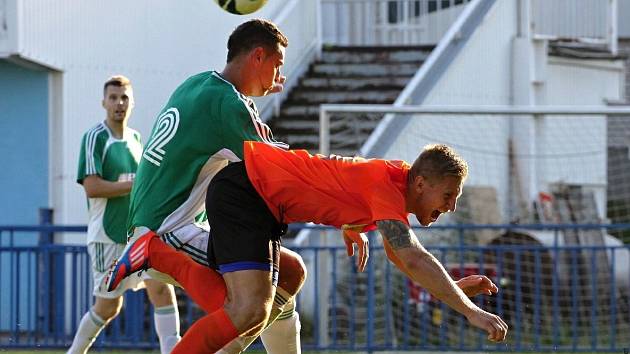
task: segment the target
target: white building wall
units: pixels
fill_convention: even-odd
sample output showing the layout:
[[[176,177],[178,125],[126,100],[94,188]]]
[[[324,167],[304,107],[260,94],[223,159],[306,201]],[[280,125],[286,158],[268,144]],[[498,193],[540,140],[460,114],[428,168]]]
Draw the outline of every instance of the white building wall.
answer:
[[[550,191],[552,183],[564,183],[581,185],[594,192],[601,217],[606,216],[607,150],[607,131],[606,118],[602,116],[589,116],[587,117],[566,117],[544,118],[539,134],[539,154],[545,156],[555,156],[555,158],[538,158],[538,173],[539,187],[544,191]],[[554,105],[565,105],[570,106],[589,105],[594,106],[605,105],[607,100],[616,101],[622,99],[624,79],[622,62],[603,60],[578,60],[550,56],[547,65],[547,103]]]
[[[535,34],[555,36],[563,38],[570,38],[583,37],[595,39],[605,40],[607,36],[609,4],[612,1],[606,0],[531,0],[532,12],[534,20],[534,29]],[[619,0],[621,2],[628,0]]]
[[[547,96],[550,103],[561,105],[604,105],[606,100],[618,100],[623,92],[623,63],[619,61],[601,60],[570,59],[559,57],[549,57],[547,68],[547,85],[548,89]]]
[[[12,14],[16,13],[15,5],[13,1],[5,0],[0,0],[0,57],[3,53],[7,53],[15,50],[16,46],[16,38],[11,32],[16,26],[16,20]]]
[[[618,4],[618,12],[617,10],[618,18],[618,34],[620,38],[630,38],[630,0],[617,0]]]
[[[552,184],[569,183],[579,184],[595,191],[601,217],[605,215],[606,153],[606,123],[603,117],[564,118],[552,117],[537,118],[475,115],[468,117],[440,116],[414,117],[387,152],[384,157],[414,161],[423,145],[430,143],[445,143],[454,147],[469,163],[470,175],[465,185],[475,187],[493,187],[496,191],[502,221],[509,222],[510,208],[517,208],[519,203],[527,207],[542,192],[549,192]],[[605,99],[619,99],[622,92],[622,67],[619,62],[578,60],[546,56],[546,43],[521,38],[517,40],[517,1],[503,0],[496,2],[480,26],[422,103],[426,105],[596,105],[605,106]],[[510,139],[515,143],[514,155],[516,170],[510,170]]]
[[[510,85],[511,41],[516,32],[516,13],[514,1],[497,1],[480,26],[429,94],[423,103],[427,105],[507,105],[511,104]],[[460,117],[454,116],[430,117],[425,118],[413,118],[385,155],[386,158],[395,158],[414,161],[424,145],[430,143],[446,143],[454,147],[469,163],[470,175],[466,185],[471,186],[491,186],[496,187],[501,207],[506,204],[508,175],[507,144],[509,130],[508,121],[502,117],[480,116]]]
[[[285,73],[294,68],[301,55],[317,41],[317,0],[270,1],[263,9],[250,16],[235,16],[223,11],[211,0],[191,0],[184,2],[160,0],[109,1],[37,0],[0,0],[11,23],[18,24],[0,35],[15,41],[15,46],[6,39],[0,49],[10,48],[4,55],[18,55],[24,59],[56,69],[61,74],[55,74],[52,97],[58,101],[50,103],[55,107],[51,121],[53,125],[51,168],[53,175],[51,183],[52,206],[55,210],[55,222],[59,224],[85,224],[87,217],[86,204],[83,189],[75,182],[81,137],[86,130],[106,117],[101,104],[103,83],[112,74],[123,74],[130,78],[134,89],[136,105],[129,122],[130,127],[139,130],[146,142],[155,117],[175,87],[190,75],[207,70],[221,70],[225,64],[228,36],[237,25],[248,19],[256,17],[275,19],[280,16],[290,29],[287,33],[290,44],[286,55]]]

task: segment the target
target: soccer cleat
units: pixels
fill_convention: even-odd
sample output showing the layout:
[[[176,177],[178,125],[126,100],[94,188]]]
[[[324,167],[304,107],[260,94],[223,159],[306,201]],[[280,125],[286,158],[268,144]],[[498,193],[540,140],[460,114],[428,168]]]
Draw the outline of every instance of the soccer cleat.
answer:
[[[122,280],[132,274],[142,270],[146,270],[150,268],[149,263],[149,243],[151,239],[158,236],[154,232],[150,231],[140,236],[135,240],[131,239],[123,251],[120,257],[111,271],[108,277],[107,284],[107,290],[111,291],[115,290]]]

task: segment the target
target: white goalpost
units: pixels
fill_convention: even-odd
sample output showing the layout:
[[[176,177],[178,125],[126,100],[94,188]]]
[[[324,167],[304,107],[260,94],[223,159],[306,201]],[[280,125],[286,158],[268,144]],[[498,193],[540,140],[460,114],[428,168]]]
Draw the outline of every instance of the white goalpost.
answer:
[[[630,242],[630,228],[609,228],[600,225],[630,223],[630,107],[572,106],[405,106],[377,105],[322,105],[320,111],[320,153],[325,155],[349,148],[343,140],[350,134],[343,131],[343,120],[355,115],[349,122],[379,114],[386,116],[373,133],[372,143],[383,144],[379,158],[400,159],[412,162],[425,144],[443,143],[453,147],[469,162],[470,172],[457,212],[430,228],[417,231],[420,239],[448,269],[455,278],[480,271],[492,277],[502,289],[502,297],[483,297],[484,306],[508,318],[514,334],[509,345],[517,349],[558,347],[567,349],[602,348],[630,344],[618,334],[630,332],[630,249],[623,244]],[[464,319],[436,302],[416,284],[410,282],[390,265],[382,252],[372,252],[372,277],[347,271],[353,267],[341,251],[325,261],[336,259],[327,270],[335,272],[334,280],[326,279],[327,289],[319,289],[318,295],[327,294],[318,306],[326,323],[319,323],[320,337],[327,328],[328,340],[345,346],[370,340],[372,346],[473,348],[481,343],[477,332],[467,329]],[[397,131],[391,130],[393,120],[403,120]],[[472,227],[448,228],[450,224],[466,224]],[[354,152],[362,152],[358,144]]]

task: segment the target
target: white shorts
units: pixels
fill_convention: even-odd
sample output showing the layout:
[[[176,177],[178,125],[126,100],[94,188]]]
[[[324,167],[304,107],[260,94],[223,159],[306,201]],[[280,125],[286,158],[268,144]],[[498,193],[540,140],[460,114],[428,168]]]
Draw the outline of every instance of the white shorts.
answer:
[[[198,263],[203,265],[208,266],[207,251],[209,236],[209,232],[195,224],[189,224],[172,231],[159,235],[161,240],[178,251],[185,253]],[[157,271],[152,268],[143,273],[147,278],[176,286],[181,287],[173,278],[166,274]],[[136,227],[133,231],[133,237],[146,233],[149,229],[145,227]],[[134,278],[138,278],[133,276],[124,279]]]
[[[115,290],[111,292],[107,292],[107,285],[105,281],[111,265],[119,258],[126,245],[124,244],[110,243],[92,242],[87,245],[88,253],[90,257],[93,280],[93,295],[100,298],[112,299],[121,296],[127,290],[132,290],[136,291],[144,288],[144,279],[151,279],[151,276],[144,273],[139,276],[133,275],[125,278]]]
[[[159,234],[159,237],[167,244],[179,251],[188,254],[195,262],[208,266],[208,261],[207,252],[209,237],[209,232],[196,224],[188,224],[170,232]],[[136,233],[140,231],[142,234],[142,228],[137,228],[133,231]]]

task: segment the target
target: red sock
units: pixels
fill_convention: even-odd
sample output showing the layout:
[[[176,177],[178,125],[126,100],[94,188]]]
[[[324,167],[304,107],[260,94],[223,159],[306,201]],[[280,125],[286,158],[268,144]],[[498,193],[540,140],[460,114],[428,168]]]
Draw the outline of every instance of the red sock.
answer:
[[[184,253],[177,251],[158,238],[152,238],[149,244],[149,257],[151,267],[174,278],[185,290],[192,300],[196,303],[208,314],[212,313],[224,305],[227,292],[224,280],[217,272],[206,266],[197,263]]]
[[[182,339],[173,349],[171,354],[203,354],[214,353],[222,348],[228,343],[239,335],[238,331],[223,308],[201,318],[192,325],[186,332]]]

